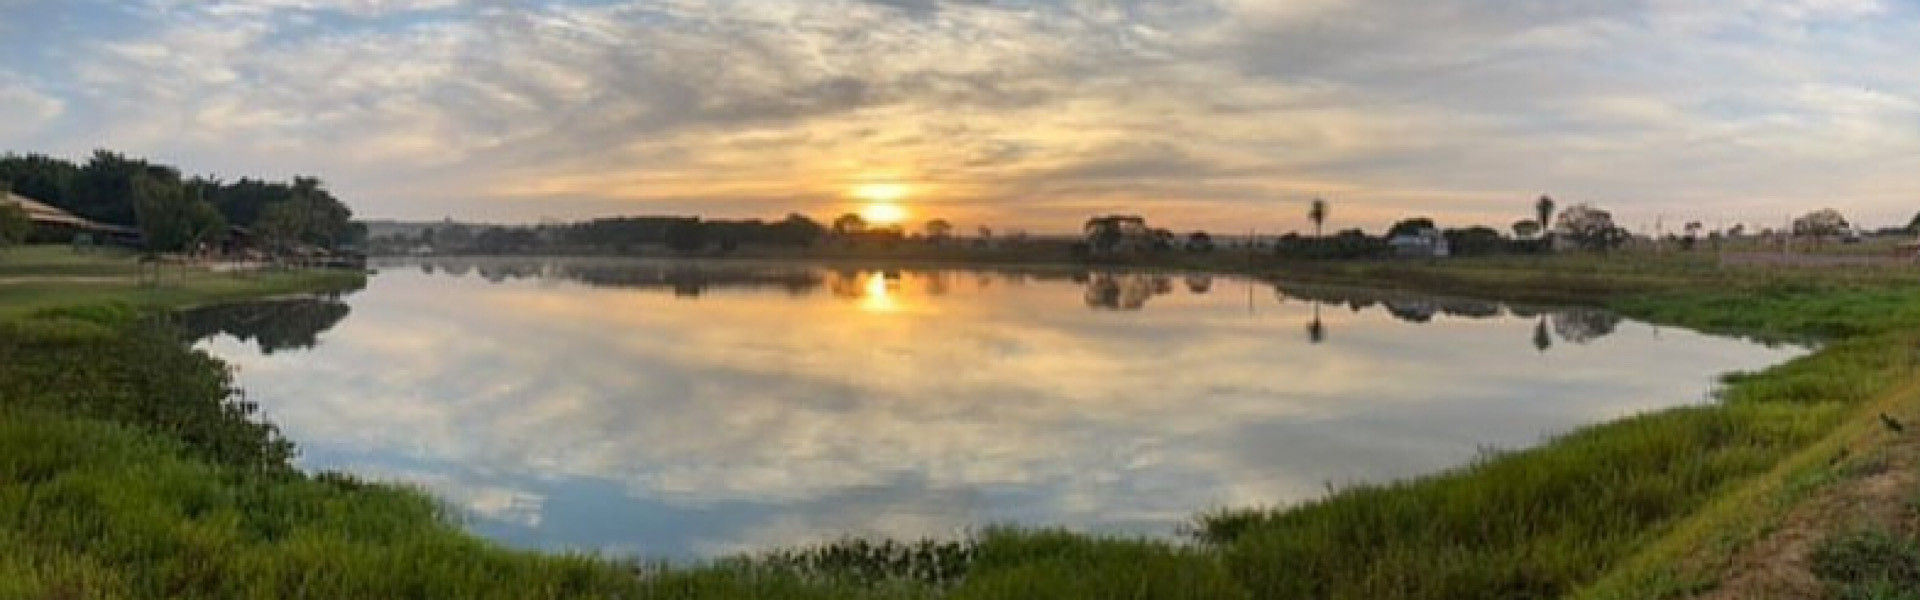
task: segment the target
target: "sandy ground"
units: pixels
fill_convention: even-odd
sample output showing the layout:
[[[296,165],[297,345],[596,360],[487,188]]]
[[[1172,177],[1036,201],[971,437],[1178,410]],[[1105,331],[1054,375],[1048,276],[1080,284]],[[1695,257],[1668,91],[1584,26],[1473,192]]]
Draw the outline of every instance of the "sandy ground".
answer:
[[[1720,588],[1700,598],[1719,600],[1808,599],[1829,597],[1824,586],[1810,571],[1810,554],[1831,534],[1853,528],[1878,528],[1914,534],[1916,524],[1907,504],[1920,483],[1920,436],[1910,420],[1908,433],[1877,451],[1885,454],[1855,458],[1866,461],[1858,473],[1821,491],[1818,495],[1794,507],[1775,531],[1736,555]]]

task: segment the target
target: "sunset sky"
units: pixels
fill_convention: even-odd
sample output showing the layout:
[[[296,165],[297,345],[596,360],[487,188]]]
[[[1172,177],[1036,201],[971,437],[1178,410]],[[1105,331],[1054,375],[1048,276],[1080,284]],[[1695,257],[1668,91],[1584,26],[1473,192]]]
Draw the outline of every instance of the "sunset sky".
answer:
[[[1789,215],[1831,205],[1865,226],[1904,224],[1920,206],[1920,0],[551,0],[536,2],[441,0],[0,0],[0,150],[78,157],[104,146],[220,176],[318,174],[364,217],[522,222],[638,213],[776,217],[795,210],[826,220],[884,191],[916,218],[1044,232],[1071,231],[1092,213],[1136,212],[1173,229],[1306,230],[1306,202],[1318,194],[1333,203],[1328,228],[1380,228],[1400,216],[1429,214],[1445,225],[1506,224],[1528,215],[1538,194],[1610,208],[1632,229],[1691,220],[1776,227]]]

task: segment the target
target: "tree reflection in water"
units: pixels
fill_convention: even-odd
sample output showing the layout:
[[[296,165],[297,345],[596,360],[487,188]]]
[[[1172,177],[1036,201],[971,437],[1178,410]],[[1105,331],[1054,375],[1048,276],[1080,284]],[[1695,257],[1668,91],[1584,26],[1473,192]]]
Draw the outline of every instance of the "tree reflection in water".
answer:
[[[824,268],[789,262],[733,262],[452,259],[426,260],[417,266],[424,273],[459,277],[473,271],[492,283],[525,278],[561,279],[598,287],[667,291],[681,298],[698,298],[712,289],[780,289],[797,298],[822,290],[836,298],[861,301],[870,308],[895,303],[902,292],[937,297],[954,293],[961,272],[947,269],[884,269],[845,267]],[[1326,343],[1331,332],[1321,313],[1322,306],[1346,307],[1354,313],[1377,308],[1401,322],[1424,325],[1441,317],[1479,319],[1503,317],[1538,318],[1530,343],[1541,353],[1552,348],[1555,339],[1581,345],[1611,334],[1622,319],[1613,313],[1592,309],[1565,309],[1353,287],[1284,283],[1274,285],[1277,299],[1307,301],[1314,311],[1304,328],[1310,344]],[[1029,281],[1071,281],[1082,286],[1085,307],[1102,311],[1140,311],[1155,297],[1175,293],[1178,286],[1194,297],[1210,294],[1216,277],[1203,273],[1177,274],[1076,270],[1042,271],[973,272],[974,290],[989,289],[996,281],[1016,286]]]
[[[1400,322],[1419,324],[1432,323],[1437,316],[1476,319],[1496,318],[1508,314],[1520,318],[1538,318],[1532,334],[1532,344],[1540,353],[1551,349],[1554,335],[1567,342],[1585,344],[1611,334],[1622,320],[1620,316],[1607,311],[1587,308],[1558,309],[1464,298],[1437,297],[1405,292],[1338,286],[1322,286],[1286,283],[1275,285],[1276,296],[1281,300],[1304,300],[1314,307],[1306,329],[1309,343],[1319,344],[1327,339],[1328,331],[1320,313],[1320,305],[1345,306],[1356,312],[1379,306]]]
[[[1173,292],[1172,278],[1161,274],[1123,273],[1100,272],[1091,274],[1086,284],[1085,301],[1088,307],[1097,309],[1134,311],[1142,309],[1152,297]]]
[[[310,349],[318,345],[320,335],[340,323],[350,312],[349,305],[336,296],[289,299],[210,306],[180,312],[175,319],[189,340],[202,340],[224,334],[239,340],[256,344],[263,354],[270,355],[280,351]]]

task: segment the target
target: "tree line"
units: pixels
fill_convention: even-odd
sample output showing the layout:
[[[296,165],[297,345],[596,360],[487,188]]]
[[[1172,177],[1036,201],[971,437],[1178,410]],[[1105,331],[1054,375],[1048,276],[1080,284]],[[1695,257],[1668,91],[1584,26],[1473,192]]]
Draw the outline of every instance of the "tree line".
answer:
[[[178,168],[99,149],[82,163],[40,154],[6,154],[0,157],[0,187],[95,222],[138,229],[145,249],[155,252],[186,252],[209,248],[228,239],[230,227],[245,228],[276,251],[301,245],[333,249],[359,242],[364,236],[364,227],[352,222],[353,211],[329,191],[318,177],[298,176],[286,182],[244,178],[230,182],[211,176],[184,177]]]
[[[384,236],[369,241],[376,252],[404,253],[422,245],[439,254],[629,253],[649,246],[664,247],[684,254],[713,250],[728,252],[745,245],[807,247],[827,233],[827,228],[807,216],[792,214],[780,220],[709,220],[696,217],[664,216],[636,216],[603,218],[575,223],[520,226],[478,225],[450,222],[424,228],[415,233]]]

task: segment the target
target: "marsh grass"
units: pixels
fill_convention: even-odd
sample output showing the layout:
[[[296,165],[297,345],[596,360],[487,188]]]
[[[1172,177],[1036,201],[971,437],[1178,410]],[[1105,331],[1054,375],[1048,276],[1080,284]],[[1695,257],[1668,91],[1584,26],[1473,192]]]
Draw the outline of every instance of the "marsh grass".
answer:
[[[0,549],[0,598],[188,597],[233,598],[439,597],[790,598],[1531,598],[1565,595],[1601,577],[1685,519],[1823,438],[1873,397],[1913,374],[1919,313],[1907,275],[1868,285],[1862,274],[1732,274],[1695,261],[1554,260],[1466,261],[1442,265],[1375,264],[1318,266],[1326,279],[1396,277],[1423,286],[1523,291],[1550,300],[1566,294],[1598,295],[1634,317],[1772,340],[1820,340],[1820,351],[1765,371],[1728,375],[1717,404],[1668,410],[1577,430],[1533,450],[1491,454],[1455,471],[1404,482],[1339,490],[1322,500],[1288,508],[1220,511],[1196,519],[1193,543],[1104,538],[1066,532],[989,529],[967,541],[911,543],[849,541],[683,567],[578,555],[543,555],[506,550],[463,533],[444,505],[416,491],[334,475],[308,475],[288,467],[292,450],[232,387],[223,364],[181,345],[163,324],[143,318],[152,308],[315,285],[313,280],[188,281],[172,291],[12,289],[33,305],[0,309]]]

